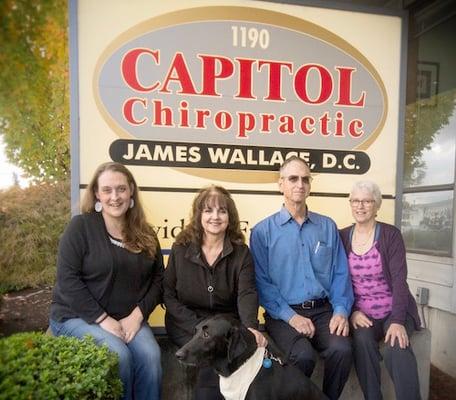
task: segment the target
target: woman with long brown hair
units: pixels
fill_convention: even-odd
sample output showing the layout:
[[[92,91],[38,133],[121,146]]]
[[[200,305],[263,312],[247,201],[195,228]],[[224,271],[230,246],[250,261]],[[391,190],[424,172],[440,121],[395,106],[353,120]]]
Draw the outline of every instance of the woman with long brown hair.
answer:
[[[74,217],[67,227],[60,241],[57,265],[57,279],[54,289],[50,315],[50,326],[54,335],[74,336],[80,338],[90,334],[99,345],[105,344],[119,356],[119,369],[123,387],[123,399],[159,399],[161,382],[160,349],[147,322],[150,314],[162,298],[163,261],[158,240],[152,228],[147,222],[138,194],[138,187],[130,171],[120,163],[108,162],[99,166],[87,188],[82,204],[82,214]]]
[[[266,346],[266,339],[257,329],[258,300],[257,296],[252,258],[240,228],[239,217],[235,204],[229,192],[220,186],[209,186],[198,193],[193,202],[190,222],[178,236],[172,248],[165,274],[164,284],[166,312],[165,321],[168,335],[175,344],[182,346],[192,337],[196,325],[207,317],[219,313],[231,314],[238,318],[255,335],[258,346]],[[223,399],[218,386],[218,378],[211,368],[200,368],[194,399],[202,400],[209,399]]]

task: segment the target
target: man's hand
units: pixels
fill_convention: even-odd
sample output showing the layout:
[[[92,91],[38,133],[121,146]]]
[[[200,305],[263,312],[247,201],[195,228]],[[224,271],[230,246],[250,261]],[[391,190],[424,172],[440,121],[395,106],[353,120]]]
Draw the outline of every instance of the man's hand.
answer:
[[[144,318],[141,311],[138,306],[127,316],[119,321],[125,334],[125,342],[128,343],[133,339],[139,330],[142,322]]]
[[[315,332],[315,327],[311,320],[298,314],[295,314],[288,322],[290,326],[291,326],[299,332],[308,337],[311,338],[314,336]]]
[[[331,334],[341,335],[344,336],[348,336],[349,330],[349,326],[348,321],[346,317],[340,314],[334,314],[331,319],[329,323],[329,329]]]
[[[354,311],[351,316],[350,319],[351,323],[356,330],[359,327],[369,328],[373,325],[372,321],[361,311]]]
[[[409,346],[409,340],[408,335],[404,326],[400,324],[396,323],[391,323],[386,333],[384,341],[386,343],[390,342],[391,347],[393,347],[396,339],[397,339],[399,345],[402,350]]]

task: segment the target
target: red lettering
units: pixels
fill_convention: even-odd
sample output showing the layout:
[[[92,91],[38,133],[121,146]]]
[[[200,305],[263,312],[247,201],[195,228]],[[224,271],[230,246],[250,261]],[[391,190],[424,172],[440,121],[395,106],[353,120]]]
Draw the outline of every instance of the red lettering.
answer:
[[[351,102],[352,78],[352,73],[357,69],[346,67],[335,67],[339,72],[339,98],[335,104],[336,105],[349,106],[364,107],[365,101],[365,97],[366,93],[364,90],[357,102]]]
[[[138,48],[128,51],[124,56],[121,63],[121,70],[122,76],[128,86],[137,91],[142,92],[150,92],[154,90],[158,87],[159,83],[160,82],[156,82],[152,85],[147,87],[142,85],[139,80],[137,74],[138,70],[137,66],[139,58],[143,55],[150,55],[155,61],[155,63],[159,65],[159,50],[154,51],[144,48]]]
[[[357,119],[353,119],[349,124],[348,129],[349,133],[352,137],[357,138],[363,135],[364,133],[363,129],[362,131],[363,123],[361,120]]]
[[[206,127],[206,118],[210,116],[211,113],[210,110],[208,110],[196,109],[195,111],[197,115],[197,122],[195,127],[201,129],[205,129]]]
[[[184,101],[183,100],[180,104],[180,117],[181,123],[180,121],[179,127],[190,127],[189,122],[188,102]]]
[[[163,102],[160,100],[155,100],[153,101],[154,105],[154,119],[152,124],[155,125],[162,126],[166,126],[170,127],[173,126],[173,120],[172,122],[173,113],[172,109],[169,107],[163,106]],[[162,117],[164,117],[165,121],[163,124],[162,120]]]
[[[238,125],[238,132],[237,137],[240,138],[245,138],[247,137],[246,133],[253,131],[255,127],[255,118],[254,114],[246,112],[237,112],[238,118],[239,116]]]
[[[232,124],[232,117],[230,113],[225,111],[220,111],[215,115],[214,120],[215,124],[218,129],[223,130],[227,130],[231,128]]]
[[[143,107],[145,110],[147,107],[146,99],[136,98],[131,98],[126,101],[125,102],[123,106],[123,115],[126,121],[133,125],[140,125],[144,124],[147,120],[146,117],[140,120],[135,119],[133,112],[133,110],[135,103],[140,103]]]
[[[335,131],[334,136],[337,137],[337,136],[344,137],[345,135],[343,131],[343,121],[344,123],[343,117],[343,113],[339,111],[337,113],[336,111],[335,127]]]
[[[321,135],[326,136],[330,135],[331,132],[328,129],[328,124],[330,120],[328,112],[327,112],[321,116],[319,120],[320,121],[321,131]]]
[[[288,115],[281,115],[279,119],[280,124],[278,128],[278,129],[281,134],[285,134],[294,135],[295,133],[294,123],[294,119],[292,116]]]
[[[188,69],[183,55],[182,53],[176,53],[172,62],[169,69],[164,82],[161,87],[159,91],[163,93],[170,93],[170,90],[168,89],[168,85],[170,81],[175,81],[179,83],[181,88],[182,89],[176,93],[183,94],[197,94]]]
[[[260,132],[263,133],[271,133],[270,122],[275,120],[275,118],[276,118],[274,114],[260,114],[261,118],[261,125]]]
[[[233,74],[234,68],[232,61],[229,58],[217,56],[219,57],[204,55],[198,55],[198,57],[202,59],[203,63],[203,79],[201,95],[212,96],[221,96],[216,90],[216,80],[229,78]],[[219,70],[220,71],[216,72],[216,62],[220,66]]]
[[[331,96],[333,88],[333,81],[330,72],[325,67],[314,64],[303,65],[295,74],[294,86],[297,96],[304,102],[310,104],[321,104],[327,101]],[[319,92],[316,99],[312,100],[309,96],[307,90],[309,86],[308,83],[308,75],[311,68],[317,71],[319,75]]]
[[[300,129],[303,134],[308,135],[312,135],[315,131],[315,118],[314,118],[310,116],[305,116],[307,117],[302,118],[300,124]],[[310,124],[310,128],[309,126]]]
[[[281,96],[282,78],[281,74],[282,70],[282,66],[287,67],[290,72],[292,72],[292,64],[287,62],[278,62],[272,61],[260,60],[258,63],[258,70],[260,71],[263,65],[269,66],[269,80],[268,95],[263,100],[271,100],[282,101],[286,100]]]
[[[239,90],[235,97],[237,98],[252,99],[256,99],[252,92],[252,65],[257,61],[252,59],[247,59],[235,58],[239,65]]]

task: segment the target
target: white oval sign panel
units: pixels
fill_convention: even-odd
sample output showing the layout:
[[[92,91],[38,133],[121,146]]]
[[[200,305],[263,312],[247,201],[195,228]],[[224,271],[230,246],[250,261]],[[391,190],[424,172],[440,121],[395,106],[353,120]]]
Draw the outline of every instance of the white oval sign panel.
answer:
[[[277,12],[245,7],[205,7],[183,10],[153,18],[134,27],[117,38],[100,57],[94,82],[94,89],[98,106],[107,122],[120,138],[111,145],[111,157],[125,163],[179,167],[254,170],[275,170],[286,156],[294,152],[308,159],[316,172],[348,173],[365,173],[370,167],[369,157],[360,150],[366,149],[380,132],[386,118],[387,100],[384,85],[377,71],[359,51],[338,36],[310,22]]]

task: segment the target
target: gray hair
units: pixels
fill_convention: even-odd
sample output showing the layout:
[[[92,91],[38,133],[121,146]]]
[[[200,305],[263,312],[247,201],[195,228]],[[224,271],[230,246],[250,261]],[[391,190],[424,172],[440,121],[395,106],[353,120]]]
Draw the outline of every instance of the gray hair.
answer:
[[[351,190],[349,198],[351,199],[353,195],[354,192],[360,190],[365,190],[371,194],[375,202],[377,208],[379,209],[381,205],[382,201],[382,195],[379,187],[375,182],[367,180],[363,181],[359,181],[354,184]]]

